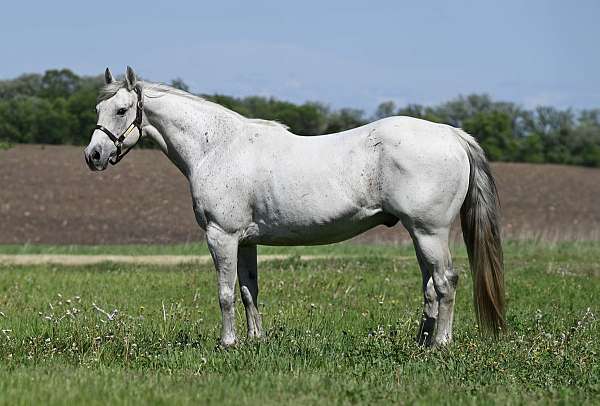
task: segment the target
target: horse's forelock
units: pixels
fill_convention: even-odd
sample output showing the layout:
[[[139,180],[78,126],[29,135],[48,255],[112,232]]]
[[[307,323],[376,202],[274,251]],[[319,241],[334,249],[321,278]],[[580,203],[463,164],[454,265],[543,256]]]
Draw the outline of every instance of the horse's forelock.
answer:
[[[99,91],[97,99],[98,103],[109,99],[116,95],[119,90],[124,89],[130,91],[134,90],[123,80],[115,81],[104,85]],[[163,94],[168,93],[178,94],[193,98],[203,100],[199,97],[188,93],[165,85],[140,81],[138,81],[134,87],[141,87],[146,90]]]
[[[107,84],[99,90],[99,94],[97,98],[97,102],[99,103],[103,101],[107,100],[113,97],[119,90],[124,88],[127,89],[127,84],[123,81],[114,81],[114,82]]]

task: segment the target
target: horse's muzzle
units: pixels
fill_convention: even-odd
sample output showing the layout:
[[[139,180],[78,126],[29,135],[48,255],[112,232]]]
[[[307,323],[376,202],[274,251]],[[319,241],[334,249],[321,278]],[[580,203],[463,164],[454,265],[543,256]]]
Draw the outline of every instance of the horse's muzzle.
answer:
[[[84,150],[84,154],[85,160],[90,170],[95,171],[101,171],[106,169],[110,157],[104,157],[100,146],[96,146],[91,148],[89,147]]]

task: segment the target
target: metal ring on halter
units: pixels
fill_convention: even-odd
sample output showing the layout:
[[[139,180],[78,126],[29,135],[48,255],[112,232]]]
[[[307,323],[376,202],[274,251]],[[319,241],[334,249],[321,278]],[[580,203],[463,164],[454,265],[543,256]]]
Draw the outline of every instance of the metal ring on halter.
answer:
[[[95,129],[104,132],[114,144],[117,149],[116,155],[108,161],[113,165],[116,165],[129,151],[135,147],[142,137],[142,126],[141,128],[143,113],[143,97],[141,88],[135,87],[135,92],[137,96],[138,100],[136,104],[136,115],[135,119],[118,137],[105,127],[99,124],[95,125]],[[132,146],[127,149],[123,154],[122,152],[122,148],[124,141],[129,135],[133,129],[137,127],[139,134],[138,138]]]

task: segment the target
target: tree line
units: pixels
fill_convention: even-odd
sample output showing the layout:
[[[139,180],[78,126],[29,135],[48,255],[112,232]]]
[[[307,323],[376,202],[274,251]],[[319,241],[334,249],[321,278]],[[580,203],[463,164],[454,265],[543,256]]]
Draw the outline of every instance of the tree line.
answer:
[[[276,120],[289,126],[292,132],[307,136],[346,130],[386,116],[405,115],[460,127],[477,138],[491,160],[502,161],[569,164],[600,167],[600,109],[576,111],[545,106],[527,110],[516,103],[496,101],[486,94],[475,94],[459,97],[435,106],[411,105],[397,106],[392,100],[381,103],[371,117],[362,110],[349,108],[333,109],[319,102],[293,103],[265,97],[253,96],[240,98],[223,95],[200,95],[248,117]],[[98,90],[103,84],[103,77],[80,76],[67,69],[47,71],[43,74],[25,74],[13,79],[0,81],[0,143],[72,144],[86,145],[96,122],[95,106]],[[183,80],[175,79],[170,84],[175,87],[190,91]]]

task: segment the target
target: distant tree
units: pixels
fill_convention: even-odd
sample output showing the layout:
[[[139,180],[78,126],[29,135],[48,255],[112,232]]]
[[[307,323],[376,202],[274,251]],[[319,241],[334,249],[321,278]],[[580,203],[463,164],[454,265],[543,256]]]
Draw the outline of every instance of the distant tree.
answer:
[[[568,135],[568,144],[570,152],[571,164],[600,167],[600,119],[600,115],[598,110],[582,111],[579,117],[579,124],[570,131]]]
[[[426,114],[426,110],[424,106],[417,104],[408,104],[407,106],[399,108],[396,114],[400,116],[407,116],[417,118],[423,118]]]
[[[446,123],[438,114],[437,108],[433,107],[427,107],[417,104],[410,104],[406,106],[399,109],[396,114],[399,116],[407,116],[426,120],[438,123]]]
[[[69,143],[68,135],[72,133],[71,125],[74,121],[73,117],[67,112],[65,99],[60,98],[54,101],[36,97],[17,97],[0,103],[0,139],[20,143],[32,143],[55,144]]]
[[[480,112],[464,120],[464,129],[478,140],[486,152],[487,156],[492,160],[501,161],[510,161],[516,158],[518,150],[518,141],[512,131],[512,125],[511,118],[505,113],[494,111],[488,112]]]
[[[97,119],[95,110],[96,100],[98,93],[97,87],[87,86],[82,88],[67,99],[66,109],[73,119],[71,127],[71,133],[66,136],[67,142],[72,144],[79,145],[86,144],[89,140],[94,128]]]
[[[518,150],[515,157],[515,161],[534,163],[541,163],[545,162],[546,158],[545,157],[544,146],[542,138],[539,134],[530,134],[520,139],[518,145]]]
[[[171,81],[170,86],[187,92],[190,92],[190,89],[188,85],[180,78],[176,78],[172,80]]]
[[[329,133],[333,132],[337,132],[357,127],[365,124],[364,114],[363,110],[347,108],[344,108],[335,112],[330,115],[327,130]]]
[[[476,115],[476,114],[488,112],[492,110],[493,104],[489,95],[483,94],[474,94],[466,96],[460,96],[435,108],[433,114],[438,117],[440,121],[456,127],[463,127],[465,120]]]
[[[306,103],[298,106],[290,105],[282,109],[276,114],[277,120],[289,126],[291,131],[300,135],[316,135],[321,134],[327,129],[327,123],[326,108],[318,103]]]
[[[528,134],[535,134],[539,136],[543,145],[545,162],[556,163],[573,163],[577,158],[573,156],[574,139],[572,137],[576,123],[574,113],[570,110],[561,111],[553,107],[545,106],[539,106],[526,115],[526,126]]]
[[[20,96],[39,96],[42,88],[42,75],[36,74],[24,74],[15,79],[0,81],[0,100],[4,100]]]
[[[375,120],[384,118],[392,116],[394,116],[396,111],[396,105],[394,101],[386,101],[381,103],[380,103],[375,112],[374,117]]]
[[[245,116],[250,117],[250,113],[246,107],[241,100],[241,99],[230,96],[218,94],[212,95],[202,95],[202,97],[206,99],[221,105],[227,108]]]
[[[298,129],[298,134],[305,135],[320,135],[326,132],[327,130],[330,112],[329,108],[325,105],[319,102],[307,102],[302,107],[309,112],[307,115],[306,131],[303,132],[302,129]]]
[[[70,70],[66,69],[59,70],[47,70],[41,79],[41,91],[40,95],[48,99],[52,99],[60,97],[66,98],[73,94],[80,87],[80,78]]]
[[[581,126],[588,127],[596,128],[600,129],[600,109],[594,109],[590,110],[584,110],[579,113],[578,121]]]
[[[545,136],[555,135],[560,132],[568,131],[574,127],[575,119],[573,112],[570,110],[566,110],[562,111],[550,106],[537,106],[528,117],[529,122],[527,123],[529,131],[535,133]]]
[[[519,138],[524,136],[528,134],[527,129],[526,123],[527,123],[528,112],[523,110],[522,108],[513,103],[507,102],[493,102],[490,110],[500,112],[506,114],[510,118],[512,130],[515,136]]]

